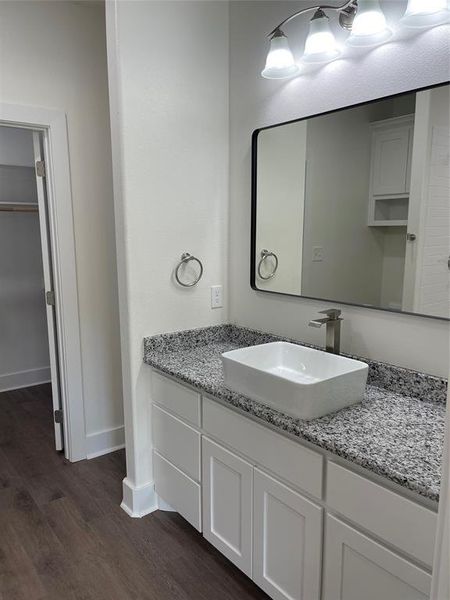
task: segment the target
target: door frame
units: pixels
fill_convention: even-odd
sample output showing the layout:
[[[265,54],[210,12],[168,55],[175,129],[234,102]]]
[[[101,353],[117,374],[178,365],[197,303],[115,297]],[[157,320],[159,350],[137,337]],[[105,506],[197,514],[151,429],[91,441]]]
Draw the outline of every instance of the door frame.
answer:
[[[412,160],[407,233],[416,235],[416,239],[406,242],[402,305],[408,312],[418,312],[419,297],[421,286],[421,271],[419,267],[422,261],[424,234],[423,227],[426,210],[426,202],[421,202],[421,199],[426,197],[426,190],[428,183],[429,159],[431,148],[430,124],[431,98],[432,89],[416,93],[415,121],[413,133],[414,137],[412,155]]]
[[[51,259],[54,281],[58,354],[64,433],[64,455],[70,462],[87,459],[81,352],[81,344],[75,245],[69,153],[66,115],[63,111],[30,106],[0,103],[0,124],[39,131],[43,134],[49,221],[51,253]]]

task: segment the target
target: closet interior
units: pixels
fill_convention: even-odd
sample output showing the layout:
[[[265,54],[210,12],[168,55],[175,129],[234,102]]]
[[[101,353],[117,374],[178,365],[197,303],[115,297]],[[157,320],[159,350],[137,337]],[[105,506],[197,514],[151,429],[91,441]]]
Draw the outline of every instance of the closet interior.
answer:
[[[32,130],[1,126],[0,131],[0,392],[27,387],[51,381],[44,279],[43,261]]]

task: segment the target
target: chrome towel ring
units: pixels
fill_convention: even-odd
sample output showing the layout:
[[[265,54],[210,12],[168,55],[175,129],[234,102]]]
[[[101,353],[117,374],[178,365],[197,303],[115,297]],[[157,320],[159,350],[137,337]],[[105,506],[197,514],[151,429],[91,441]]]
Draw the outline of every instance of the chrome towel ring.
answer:
[[[200,280],[203,274],[203,267],[202,263],[198,258],[194,256],[189,253],[185,252],[181,256],[180,262],[178,264],[175,270],[175,278],[178,284],[184,287],[191,287],[196,285]],[[186,283],[182,281],[179,276],[179,271],[182,266],[186,264],[191,261],[196,261],[200,267],[200,271],[198,275],[195,280],[190,283]]]
[[[261,257],[258,263],[257,272],[258,270],[258,276],[263,280],[268,280],[273,278],[278,268],[279,263],[278,258],[276,254],[263,248],[260,255]],[[272,272],[264,276],[261,272],[261,268],[265,260],[269,258],[269,257],[273,257],[275,262]]]

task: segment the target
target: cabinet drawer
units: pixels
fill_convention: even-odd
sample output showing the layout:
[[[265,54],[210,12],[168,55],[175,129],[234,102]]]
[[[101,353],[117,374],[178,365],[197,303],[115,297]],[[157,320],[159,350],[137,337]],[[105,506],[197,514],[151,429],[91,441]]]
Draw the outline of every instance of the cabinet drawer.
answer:
[[[201,438],[200,433],[154,404],[152,408],[153,444],[154,448],[163,456],[194,480],[200,481],[201,468],[200,461],[200,454]]]
[[[240,453],[250,458],[252,462],[268,469],[281,478],[319,498],[322,494],[322,469],[323,457],[319,454],[304,447],[272,431],[225,407],[214,401],[203,398],[203,429]]]
[[[200,394],[163,376],[156,372],[152,372],[152,400],[197,427],[201,427],[201,405]]]
[[[432,565],[437,519],[436,513],[338,465],[330,462],[328,466],[327,487],[327,503],[329,507],[396,547],[430,567]]]
[[[155,487],[156,493],[166,502],[178,512],[194,527],[201,532],[201,486],[192,480],[176,467],[160,455],[155,451],[153,451],[153,460]]]

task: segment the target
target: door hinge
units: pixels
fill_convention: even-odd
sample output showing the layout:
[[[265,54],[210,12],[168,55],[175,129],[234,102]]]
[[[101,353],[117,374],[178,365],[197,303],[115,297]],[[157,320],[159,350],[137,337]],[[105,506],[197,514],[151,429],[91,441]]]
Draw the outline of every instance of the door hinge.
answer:
[[[55,306],[55,296],[54,291],[47,291],[46,294],[46,301],[47,305],[54,306]]]
[[[36,172],[37,176],[41,177],[45,177],[46,173],[45,166],[45,162],[42,160],[38,161],[37,160],[35,164],[36,170]]]
[[[55,423],[60,424],[64,423],[63,422],[63,411],[60,409],[58,409],[54,411],[54,419]]]

